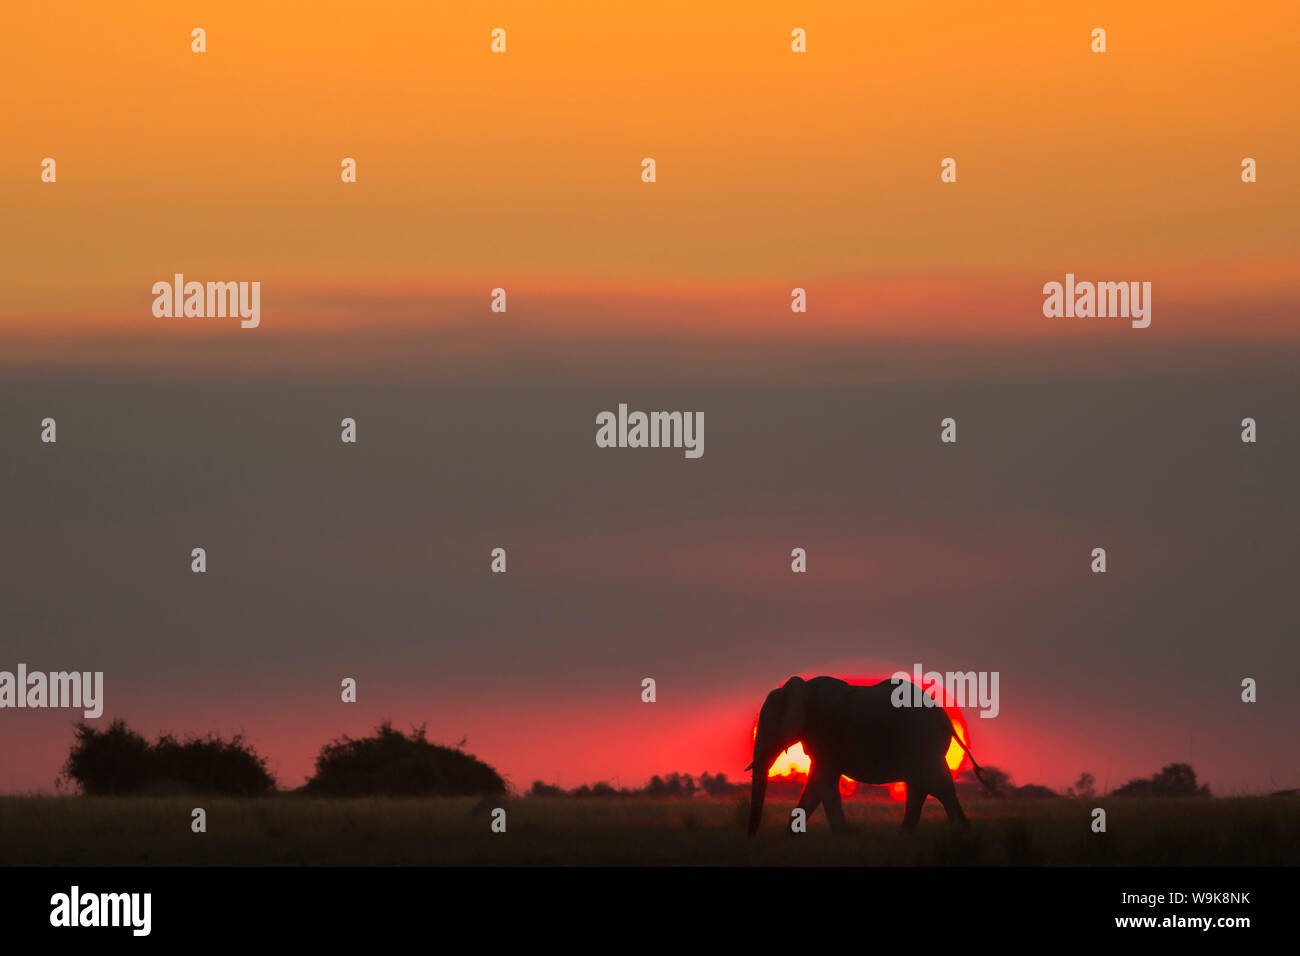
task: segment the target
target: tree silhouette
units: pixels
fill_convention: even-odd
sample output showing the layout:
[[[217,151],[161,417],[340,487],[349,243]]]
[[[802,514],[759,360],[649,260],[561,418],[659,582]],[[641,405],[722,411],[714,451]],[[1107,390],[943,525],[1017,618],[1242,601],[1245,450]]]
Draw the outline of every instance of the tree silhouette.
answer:
[[[1210,795],[1209,787],[1205,785],[1198,786],[1195,772],[1189,764],[1175,763],[1164,766],[1162,770],[1151,778],[1135,778],[1114,791],[1114,795],[1120,796],[1172,797]]]
[[[74,740],[62,776],[77,783],[84,793],[95,795],[153,793],[175,791],[244,795],[262,794],[275,790],[275,780],[265,767],[265,760],[237,734],[230,742],[212,736],[181,741],[170,735],[161,735],[153,745],[118,718],[101,732],[83,723],[76,724]]]
[[[1073,786],[1067,789],[1067,795],[1082,798],[1092,798],[1095,794],[1095,779],[1094,775],[1088,772],[1083,772]]]
[[[385,721],[373,736],[357,739],[344,736],[323,747],[316,761],[316,773],[303,788],[307,793],[339,795],[415,796],[456,796],[496,794],[505,790],[505,781],[492,767],[457,749],[427,742],[425,729],[422,725],[408,737]]]

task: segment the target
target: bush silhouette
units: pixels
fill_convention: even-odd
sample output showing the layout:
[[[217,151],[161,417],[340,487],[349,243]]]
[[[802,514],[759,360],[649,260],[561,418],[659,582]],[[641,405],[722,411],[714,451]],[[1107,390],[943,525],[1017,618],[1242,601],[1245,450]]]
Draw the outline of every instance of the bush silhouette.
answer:
[[[238,735],[228,742],[212,736],[181,741],[170,735],[161,735],[153,745],[119,719],[113,721],[106,730],[100,731],[84,723],[76,724],[74,740],[62,776],[77,783],[85,794],[97,795],[154,793],[167,790],[255,796],[275,789],[275,780],[265,768],[265,761]]]
[[[505,782],[493,768],[458,749],[429,743],[423,725],[408,736],[396,730],[386,721],[369,737],[354,739],[345,736],[323,747],[316,761],[316,774],[304,785],[305,792],[326,795],[369,796],[461,796],[499,793],[505,790]]]
[[[658,775],[653,776],[644,791],[646,796],[661,798],[665,797],[682,798],[689,798],[693,796],[697,788],[696,782],[691,774],[682,774],[674,772],[663,778]]]
[[[1207,785],[1198,786],[1195,771],[1189,764],[1175,763],[1166,766],[1152,778],[1135,778],[1112,792],[1116,796],[1164,797],[1177,796],[1208,796],[1210,792]]]

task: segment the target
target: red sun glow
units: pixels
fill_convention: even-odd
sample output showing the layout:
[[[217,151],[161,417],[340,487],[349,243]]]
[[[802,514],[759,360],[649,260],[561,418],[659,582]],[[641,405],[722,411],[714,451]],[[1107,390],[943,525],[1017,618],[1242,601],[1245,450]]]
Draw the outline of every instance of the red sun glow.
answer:
[[[805,752],[801,743],[796,743],[779,755],[768,772],[769,780],[773,778],[801,782],[806,781],[811,759]],[[950,742],[945,758],[950,773],[957,776],[967,756],[955,739]],[[956,736],[969,745],[969,739],[965,718],[958,707],[945,705],[944,709],[951,719]],[[887,784],[892,798],[901,802],[906,796],[906,784],[900,781]],[[843,796],[850,796],[856,791],[857,782],[844,775],[839,782],[840,791]],[[849,680],[855,684],[879,683],[877,679]],[[757,736],[757,716],[754,724],[753,737]],[[942,695],[942,687],[937,692]]]

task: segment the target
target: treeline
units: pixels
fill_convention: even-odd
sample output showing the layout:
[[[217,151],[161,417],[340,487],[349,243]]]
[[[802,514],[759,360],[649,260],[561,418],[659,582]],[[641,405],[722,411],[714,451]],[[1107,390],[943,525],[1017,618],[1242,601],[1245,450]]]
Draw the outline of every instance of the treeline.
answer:
[[[705,772],[697,778],[688,773],[672,773],[664,776],[654,775],[646,786],[638,788],[616,787],[607,782],[587,784],[569,790],[538,780],[533,782],[526,795],[533,797],[612,797],[693,798],[697,796],[726,797],[748,792],[749,782],[730,782],[724,772],[715,775]]]
[[[179,740],[167,733],[150,742],[117,719],[102,731],[80,722],[59,781],[90,795],[196,793],[253,796],[278,792],[277,783],[261,755],[240,735],[228,741],[212,735]],[[460,749],[430,742],[422,725],[406,735],[384,722],[369,736],[356,739],[344,736],[323,745],[316,759],[314,775],[297,792],[310,795],[347,796],[459,796],[503,794],[509,787],[497,770]],[[749,780],[731,782],[725,773],[675,773],[653,776],[645,786],[630,788],[600,782],[567,789],[535,780],[525,795],[535,797],[692,799],[697,797],[730,798],[748,794]],[[1192,766],[1173,762],[1149,778],[1136,778],[1113,790],[1108,797],[1172,797],[1209,795],[1209,786],[1199,785]],[[982,770],[997,796],[1022,798],[1097,797],[1093,775],[1085,772],[1063,795],[1041,785],[1016,786],[1009,774],[993,766]],[[773,799],[798,799],[804,781],[791,777],[770,779],[767,792]],[[983,787],[968,769],[956,777],[957,792],[964,797],[984,794]],[[893,799],[888,786],[856,785],[852,799]]]
[[[731,782],[723,772],[713,776],[707,772],[696,778],[690,774],[676,773],[653,777],[645,787],[617,787],[607,782],[600,782],[567,789],[535,780],[526,795],[536,797],[682,798],[709,797],[725,797],[749,795],[750,780]],[[1036,785],[1014,786],[1009,775],[995,768],[982,768],[1000,796],[1031,797],[1058,796],[1053,790]],[[782,800],[797,800],[803,790],[804,777],[789,775],[769,778],[767,792],[769,799]],[[853,785],[847,799],[894,800],[890,786],[858,784]],[[963,796],[980,795],[986,792],[970,772],[966,770],[955,779],[958,789]]]
[[[1062,796],[1047,786],[1036,784],[1016,785],[1009,773],[995,766],[986,766],[981,769],[985,779],[993,791],[993,796],[998,797],[1025,799],[1047,799]],[[975,776],[971,770],[963,770],[955,779],[956,789],[960,798],[965,798],[988,795],[988,792]]]
[[[1195,771],[1188,763],[1171,763],[1149,778],[1135,778],[1104,795],[1111,797],[1163,797],[1210,796],[1209,785],[1198,785]],[[1044,786],[1034,784],[1015,786],[1010,775],[996,767],[983,767],[983,774],[998,796],[1025,798],[1050,798],[1063,796],[1068,798],[1091,799],[1098,797],[1094,774],[1083,772],[1076,782],[1062,794]],[[971,795],[983,790],[970,770],[958,774],[956,781],[959,796]]]
[[[731,782],[724,773],[713,775],[704,772],[698,779],[689,774],[674,773],[664,776],[654,776],[645,787],[617,787],[605,781],[567,789],[537,780],[526,793],[530,797],[666,798],[727,797],[749,794],[749,781]],[[1209,795],[1209,787],[1197,784],[1195,772],[1189,764],[1169,764],[1152,777],[1135,779],[1112,791],[1109,796],[1146,796],[1159,797]],[[995,766],[985,766],[982,770],[996,797],[1027,799],[1075,798],[1090,799],[1097,796],[1094,775],[1085,772],[1063,794],[1039,784],[1016,785],[1009,773]],[[767,791],[769,799],[796,800],[802,792],[804,781],[799,776],[770,777]],[[956,790],[962,798],[985,796],[987,791],[970,770],[964,770],[955,779]],[[892,800],[894,796],[889,786],[856,784],[847,799]]]

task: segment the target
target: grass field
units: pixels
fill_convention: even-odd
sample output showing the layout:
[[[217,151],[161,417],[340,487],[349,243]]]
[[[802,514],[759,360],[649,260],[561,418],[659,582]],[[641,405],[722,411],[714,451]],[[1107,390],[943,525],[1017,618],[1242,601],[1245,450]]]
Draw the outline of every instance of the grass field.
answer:
[[[507,802],[507,833],[491,833],[489,815],[471,813],[475,799],[341,799],[282,795],[251,799],[176,797],[0,797],[0,865],[1013,865],[1294,865],[1300,861],[1300,800],[1290,797],[1073,800],[984,799],[966,801],[973,827],[965,833],[948,825],[937,803],[931,800],[916,834],[899,834],[902,805],[875,801],[845,802],[854,833],[843,837],[830,834],[821,811],[814,815],[806,835],[783,832],[791,804],[769,803],[758,838],[748,839],[742,827],[747,804],[733,800],[694,800],[531,798]],[[1108,832],[1099,835],[1090,829],[1092,806],[1106,807]],[[191,809],[207,810],[207,833],[191,833]]]

